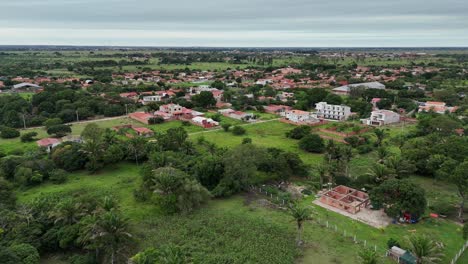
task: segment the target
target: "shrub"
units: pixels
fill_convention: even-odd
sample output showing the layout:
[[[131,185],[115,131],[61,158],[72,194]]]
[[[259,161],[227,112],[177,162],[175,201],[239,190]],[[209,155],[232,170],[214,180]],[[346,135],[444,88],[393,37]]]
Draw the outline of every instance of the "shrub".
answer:
[[[47,129],[47,133],[50,135],[55,135],[55,137],[62,137],[72,132],[70,126],[60,124],[62,125],[56,125],[52,126]]]
[[[33,138],[39,134],[36,132],[28,132],[22,135],[21,136],[21,141],[24,142],[29,142],[34,141],[37,139]]]
[[[302,126],[296,127],[293,129],[287,132],[286,131],[286,136],[293,139],[300,139],[304,137],[309,134],[310,134],[311,129],[309,126],[303,125]]]
[[[43,124],[45,127],[47,129],[53,126],[62,124],[64,122],[59,118],[50,118],[52,119],[47,119],[47,120],[43,122]]]
[[[228,132],[230,127],[231,127],[231,124],[225,123],[226,124],[222,124],[222,127],[225,132]]]
[[[393,246],[400,247],[400,245],[397,240],[393,239],[395,238],[390,238],[387,242],[387,246],[389,249],[393,247]]]
[[[361,154],[365,154],[370,152],[374,149],[373,148],[371,145],[367,144],[366,145],[362,145],[357,147],[358,153]]]
[[[242,143],[243,144],[248,144],[252,143],[252,139],[250,138],[243,138]]]
[[[301,139],[299,142],[299,147],[304,150],[308,152],[320,153],[324,151],[325,146],[323,140],[319,135],[315,134],[309,134]]]
[[[453,209],[454,208],[452,204],[448,201],[444,200],[438,200],[434,202],[429,206],[429,209],[433,210],[436,213],[444,215],[448,215]]]
[[[232,133],[235,135],[242,135],[246,133],[246,131],[243,127],[239,126],[234,126],[232,130]]]
[[[20,132],[13,128],[7,127],[2,127],[0,132],[0,136],[3,138],[7,139],[19,137],[20,136]]]
[[[54,169],[54,170],[50,172],[49,178],[53,183],[60,184],[66,182],[67,178],[66,173],[66,171],[61,169]]]
[[[153,117],[148,120],[148,123],[151,124],[160,124],[164,122],[164,118],[163,117],[157,116],[158,117]]]

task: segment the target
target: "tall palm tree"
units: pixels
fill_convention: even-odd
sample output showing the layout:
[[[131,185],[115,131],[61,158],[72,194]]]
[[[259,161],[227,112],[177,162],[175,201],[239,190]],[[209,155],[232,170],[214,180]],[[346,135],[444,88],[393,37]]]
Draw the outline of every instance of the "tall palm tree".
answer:
[[[374,133],[377,138],[376,144],[377,146],[381,146],[386,135],[386,131],[384,129],[380,129],[376,128],[374,131]]]
[[[297,235],[297,243],[299,246],[303,244],[302,238],[303,228],[303,223],[306,221],[312,220],[312,212],[311,208],[305,207],[295,203],[290,208],[290,213],[291,215],[294,219],[296,221],[298,234]]]
[[[408,238],[407,237],[409,247],[409,251],[415,256],[417,260],[417,264],[431,264],[440,263],[443,255],[441,246],[440,246],[434,241],[428,237],[423,235],[414,235]]]
[[[94,235],[90,238],[96,241],[97,247],[103,249],[108,255],[110,259],[109,263],[114,264],[116,259],[116,256],[124,247],[130,240],[132,236],[128,231],[128,220],[124,218],[114,211],[110,211],[105,213],[98,219],[93,229]]]
[[[379,258],[377,254],[374,250],[367,248],[363,248],[358,254],[359,260],[361,264],[376,264],[379,262]]]
[[[379,147],[377,150],[378,162],[382,164],[383,164],[386,158],[387,157],[388,157],[390,153],[389,153],[387,149],[383,147]]]

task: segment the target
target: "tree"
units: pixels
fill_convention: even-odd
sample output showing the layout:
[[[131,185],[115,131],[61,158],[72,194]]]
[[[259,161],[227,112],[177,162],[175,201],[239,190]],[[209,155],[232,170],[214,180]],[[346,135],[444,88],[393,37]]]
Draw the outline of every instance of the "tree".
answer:
[[[211,92],[207,91],[203,91],[199,93],[201,94],[194,95],[191,99],[195,106],[204,108],[208,108],[213,106],[216,105],[216,101]]]
[[[407,238],[409,250],[416,258],[416,264],[427,264],[440,263],[443,257],[442,248],[434,241],[428,237],[424,235],[414,235]]]
[[[246,133],[246,131],[243,127],[239,126],[234,126],[232,130],[232,133],[235,135],[242,135]]]
[[[368,172],[365,174],[374,180],[375,182],[380,183],[387,180],[393,176],[392,171],[390,170],[385,166],[381,164],[375,163],[370,167]]]
[[[231,124],[227,123],[224,123],[221,125],[224,131],[227,132],[228,132],[230,127],[231,127]]]
[[[10,208],[10,209],[14,207],[16,201],[16,197],[14,193],[13,185],[2,177],[0,177],[0,210],[6,208]]]
[[[29,142],[37,140],[33,137],[35,137],[39,134],[36,132],[28,132],[21,135],[21,142]]]
[[[82,147],[84,152],[87,154],[88,160],[86,167],[90,172],[95,172],[104,165],[100,162],[105,151],[104,147],[103,136],[104,130],[99,127],[96,123],[88,123],[84,129],[81,134],[81,137],[85,140]]]
[[[305,125],[301,125],[301,126],[296,127],[293,129],[287,132],[286,131],[286,136],[293,139],[300,139],[310,134],[311,129],[310,126]]]
[[[55,125],[53,126],[52,126],[47,129],[47,133],[50,135],[54,135],[54,137],[58,137],[56,138],[62,137],[72,132],[70,126],[66,125]]]
[[[109,261],[104,261],[112,264],[115,263],[118,254],[126,248],[132,238],[132,236],[129,231],[128,219],[124,218],[118,213],[114,211],[110,211],[104,213],[96,222],[93,234],[97,247],[102,249],[106,253],[107,257],[105,258]]]
[[[303,243],[302,239],[303,225],[305,221],[313,220],[312,219],[312,212],[310,208],[302,206],[296,203],[289,208],[290,214],[294,219],[296,221],[297,229],[297,242],[298,246],[302,245]]]
[[[59,118],[52,118],[45,120],[43,124],[47,130],[48,129],[50,128],[50,127],[62,124],[64,122]]]
[[[463,216],[464,212],[464,203],[467,197],[468,191],[468,161],[464,161],[464,162],[458,165],[455,170],[451,175],[450,173],[451,177],[448,179],[457,186],[458,194],[460,197],[460,202],[458,216],[459,219],[462,223],[464,220]]]
[[[358,253],[359,261],[360,264],[375,264],[379,263],[379,259],[376,251],[373,250],[369,248],[362,248],[360,252]]]
[[[81,149],[81,145],[77,143],[71,142],[67,142],[61,144],[53,149],[51,156],[51,158],[56,166],[70,172],[84,168],[87,161],[87,156]]]
[[[188,135],[184,128],[180,127],[176,127],[178,128],[171,128],[166,131],[166,133],[159,134],[157,137],[158,143],[162,150],[166,150],[177,151],[181,149],[185,142],[188,137]]]
[[[299,142],[299,147],[304,150],[308,152],[321,153],[324,151],[325,146],[323,140],[319,135],[315,134],[309,134],[301,139]]]
[[[427,203],[424,189],[418,185],[408,180],[389,179],[385,181],[380,185],[371,190],[370,195],[370,199],[374,204],[384,208],[387,215],[396,218],[405,213],[409,213],[418,219],[425,211]]]
[[[379,147],[381,146],[384,139],[387,133],[386,133],[385,129],[381,129],[378,128],[374,129],[374,133],[377,139],[375,145]]]
[[[145,179],[142,187],[150,190],[157,194],[158,194],[159,202],[163,208],[168,213],[185,212],[189,212],[196,208],[206,201],[210,198],[210,194],[208,190],[199,183],[199,182],[192,178],[182,171],[171,167],[163,167],[155,170],[151,173],[150,177]]]
[[[241,144],[236,147],[231,149],[224,154],[222,160],[224,167],[224,174],[219,183],[213,191],[214,196],[228,196],[240,191],[244,190],[251,184],[260,165],[267,160],[268,155],[265,149],[259,148],[251,144]]]
[[[40,256],[37,249],[31,245],[29,244],[21,243],[23,244],[14,244],[8,247],[8,250],[11,254],[12,259],[19,261],[16,263],[27,264],[38,264],[40,259]],[[2,259],[2,261],[8,261],[3,259]]]
[[[54,169],[54,170],[50,172],[49,179],[51,181],[54,183],[59,184],[66,182],[67,178],[67,174],[65,170],[59,169]]]

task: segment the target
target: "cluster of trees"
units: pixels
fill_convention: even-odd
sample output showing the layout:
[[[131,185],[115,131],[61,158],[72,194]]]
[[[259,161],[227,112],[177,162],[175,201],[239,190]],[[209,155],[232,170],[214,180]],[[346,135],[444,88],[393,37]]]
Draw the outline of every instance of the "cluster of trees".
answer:
[[[187,134],[182,127],[169,129],[166,133],[157,135],[157,141],[148,151],[146,157],[148,161],[142,170],[143,180],[141,187],[135,193],[138,199],[148,201],[155,201],[164,205],[165,210],[170,213],[191,211],[211,196],[222,197],[231,195],[244,190],[250,186],[260,181],[277,180],[286,180],[293,176],[303,177],[308,175],[308,169],[297,154],[274,148],[263,148],[253,145],[248,141],[230,150],[219,148],[215,145],[200,138],[197,147],[187,140]]]
[[[128,251],[131,247],[132,237],[128,221],[120,212],[117,200],[108,194],[90,194],[86,192],[50,194],[40,196],[27,203],[16,205],[12,188],[5,187],[5,182],[0,179],[0,221],[0,258],[3,263],[28,263],[32,264],[39,263],[39,254],[61,251],[79,252],[81,254],[70,256],[69,263],[113,263],[125,261]]]
[[[125,114],[125,104],[135,104],[123,98],[103,98],[75,88],[71,88],[61,85],[51,85],[46,87],[44,91],[33,95],[30,102],[17,95],[9,95],[0,97],[0,125],[16,128],[27,126],[38,126],[43,125],[46,120],[53,118],[59,118],[62,123],[77,121],[77,119],[82,120],[98,115],[111,116],[116,116]]]

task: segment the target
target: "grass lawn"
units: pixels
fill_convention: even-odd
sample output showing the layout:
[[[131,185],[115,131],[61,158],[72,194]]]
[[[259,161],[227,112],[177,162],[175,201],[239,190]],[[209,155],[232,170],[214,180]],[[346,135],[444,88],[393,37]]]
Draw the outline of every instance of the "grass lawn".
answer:
[[[286,138],[285,133],[293,128],[295,126],[277,121],[272,121],[263,123],[253,124],[243,126],[246,130],[246,134],[241,136],[236,136],[229,132],[225,132],[222,130],[192,135],[191,138],[196,139],[203,136],[208,141],[215,143],[221,147],[232,147],[241,144],[243,138],[251,138],[254,144],[265,147],[274,147],[298,153],[305,163],[312,165],[317,164],[321,161],[323,155],[308,153],[299,149],[297,140]]]
[[[122,163],[93,175],[83,172],[72,173],[66,183],[59,185],[47,183],[37,187],[18,192],[19,202],[26,202],[42,194],[61,193],[83,190],[90,192],[111,193],[120,200],[121,210],[131,221],[134,234],[142,242],[138,245],[139,249],[171,243],[179,244],[193,252],[192,257],[210,263],[228,259],[230,263],[292,263],[295,257],[298,263],[357,263],[357,254],[361,247],[338,233],[312,222],[305,223],[304,237],[307,243],[302,254],[294,247],[295,225],[290,216],[282,211],[265,208],[255,198],[251,204],[247,204],[244,196],[213,200],[192,214],[171,216],[161,215],[157,207],[149,203],[136,202],[133,197],[133,191],[139,184],[138,167],[128,163]],[[384,229],[377,229],[322,208],[314,206],[316,213],[315,217],[337,225],[339,230],[344,230],[357,235],[358,240],[367,240],[368,245],[377,245],[379,255],[383,256],[387,240],[391,237],[403,242],[403,237],[413,233],[430,234],[434,239],[444,242],[446,255],[445,264],[460,247],[462,243],[460,227],[448,220],[428,220],[412,225],[392,225]],[[52,255],[49,259],[44,259],[42,263],[61,263]],[[311,205],[313,197],[305,198],[303,203]],[[392,263],[386,259],[383,263]]]

